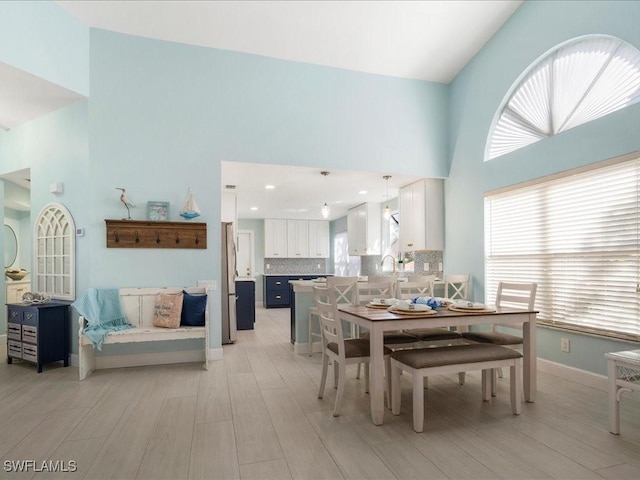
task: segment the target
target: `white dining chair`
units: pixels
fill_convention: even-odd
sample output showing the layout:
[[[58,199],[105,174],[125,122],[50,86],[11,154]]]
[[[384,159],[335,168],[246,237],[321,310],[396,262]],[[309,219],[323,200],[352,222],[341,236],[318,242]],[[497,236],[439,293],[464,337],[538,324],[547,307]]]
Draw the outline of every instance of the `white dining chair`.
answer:
[[[460,333],[444,328],[422,328],[418,329],[405,329],[404,332],[408,334],[416,337],[423,342],[428,342],[433,345],[447,345],[454,340],[461,340],[462,337]],[[405,300],[411,300],[417,297],[433,297],[433,280],[425,282],[398,282],[397,289],[398,298]]]
[[[451,300],[456,300],[460,299],[464,300],[468,299],[469,289],[470,275],[466,274],[451,274],[445,276],[445,282],[444,297],[448,298]]]
[[[339,417],[346,381],[346,365],[365,363],[365,392],[369,392],[369,372],[370,350],[369,340],[355,338],[345,339],[343,330],[338,311],[338,291],[328,286],[324,287],[314,286],[314,298],[319,318],[323,342],[322,374],[319,389],[318,398],[322,399],[324,394],[329,362],[330,358],[334,365],[334,386],[337,390],[333,415]],[[385,348],[385,363],[388,368],[388,359],[389,349]],[[390,386],[387,385],[387,398],[389,403]]]
[[[371,281],[367,282],[360,282],[358,285],[358,300],[360,305],[365,305],[375,299],[386,299],[395,298],[395,294],[398,284],[403,282],[396,282],[390,277],[375,277],[381,280],[375,283]],[[400,330],[384,332],[384,344],[388,346],[412,343],[416,343],[419,339],[415,336]],[[369,338],[369,332],[364,332],[358,337]]]
[[[358,304],[358,277],[327,277],[326,282],[326,286],[335,290],[337,303],[343,303]],[[309,356],[313,355],[313,337],[317,337],[321,339],[322,336],[321,329],[316,333],[313,328],[315,323],[313,320],[319,316],[317,308],[315,305],[309,308],[308,319],[308,334]],[[353,326],[351,336],[356,337],[355,329]]]
[[[495,304],[497,308],[508,307],[532,310],[534,309],[537,289],[537,283],[499,282],[496,297]],[[482,331],[462,332],[464,340],[480,343],[485,343],[507,347],[522,352],[523,350],[523,334],[517,335],[511,334],[503,331],[504,326],[497,323],[491,325],[491,331]],[[502,377],[502,371],[498,370],[493,372],[492,381],[492,395],[495,396],[496,386],[496,375]],[[512,323],[507,326],[512,329],[523,330],[523,323],[517,324]]]

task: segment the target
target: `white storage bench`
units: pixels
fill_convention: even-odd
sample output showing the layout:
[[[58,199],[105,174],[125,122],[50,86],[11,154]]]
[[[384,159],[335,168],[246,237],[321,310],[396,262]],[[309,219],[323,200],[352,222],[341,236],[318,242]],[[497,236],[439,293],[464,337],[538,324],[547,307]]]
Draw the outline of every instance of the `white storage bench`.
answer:
[[[161,288],[124,288],[119,290],[120,298],[126,318],[135,328],[112,332],[108,334],[103,344],[115,344],[192,339],[204,339],[204,368],[208,370],[209,350],[209,317],[211,293],[203,287],[165,287]],[[176,329],[160,328],[153,325],[155,303],[157,294],[175,294],[184,291],[192,295],[207,294],[207,300],[205,312],[205,326],[181,326]],[[79,316],[79,379],[83,380],[96,369],[96,354],[91,340],[82,334],[87,322],[84,317]]]

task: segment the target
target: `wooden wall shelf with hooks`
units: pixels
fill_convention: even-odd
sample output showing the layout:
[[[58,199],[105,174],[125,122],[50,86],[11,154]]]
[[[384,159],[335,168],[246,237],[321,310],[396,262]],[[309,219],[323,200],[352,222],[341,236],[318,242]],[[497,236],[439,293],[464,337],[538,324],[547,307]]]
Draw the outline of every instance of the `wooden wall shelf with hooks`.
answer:
[[[193,249],[207,249],[207,236],[206,223],[190,222],[152,221],[123,220],[105,220],[106,226],[106,240],[107,248],[170,248]]]

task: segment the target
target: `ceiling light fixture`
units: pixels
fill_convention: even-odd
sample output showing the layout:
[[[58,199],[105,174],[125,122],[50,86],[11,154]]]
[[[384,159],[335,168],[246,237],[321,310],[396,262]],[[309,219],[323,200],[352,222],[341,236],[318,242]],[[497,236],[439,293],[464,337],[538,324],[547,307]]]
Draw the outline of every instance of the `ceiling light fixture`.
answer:
[[[384,207],[383,212],[383,217],[385,220],[389,220],[391,216],[391,210],[388,203],[389,199],[388,188],[388,181],[391,177],[391,175],[384,175],[383,178],[386,182],[386,199],[387,205]]]
[[[272,190],[270,189],[275,189],[275,186],[273,185],[268,184],[270,185],[265,185],[265,189]]]
[[[327,203],[326,202],[326,178],[329,174],[331,172],[326,171],[322,171],[320,175],[323,175],[325,179],[324,181],[325,201],[323,206],[321,210],[321,213],[324,219],[328,218],[330,213],[330,209]]]

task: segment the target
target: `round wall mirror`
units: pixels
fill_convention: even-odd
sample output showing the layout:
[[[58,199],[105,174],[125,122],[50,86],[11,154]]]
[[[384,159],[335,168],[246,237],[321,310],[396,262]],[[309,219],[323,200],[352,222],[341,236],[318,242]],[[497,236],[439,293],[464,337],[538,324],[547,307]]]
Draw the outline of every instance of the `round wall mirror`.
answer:
[[[4,239],[4,258],[5,268],[8,268],[12,266],[16,260],[17,256],[18,248],[17,238],[15,232],[10,226],[5,224],[3,229]]]

